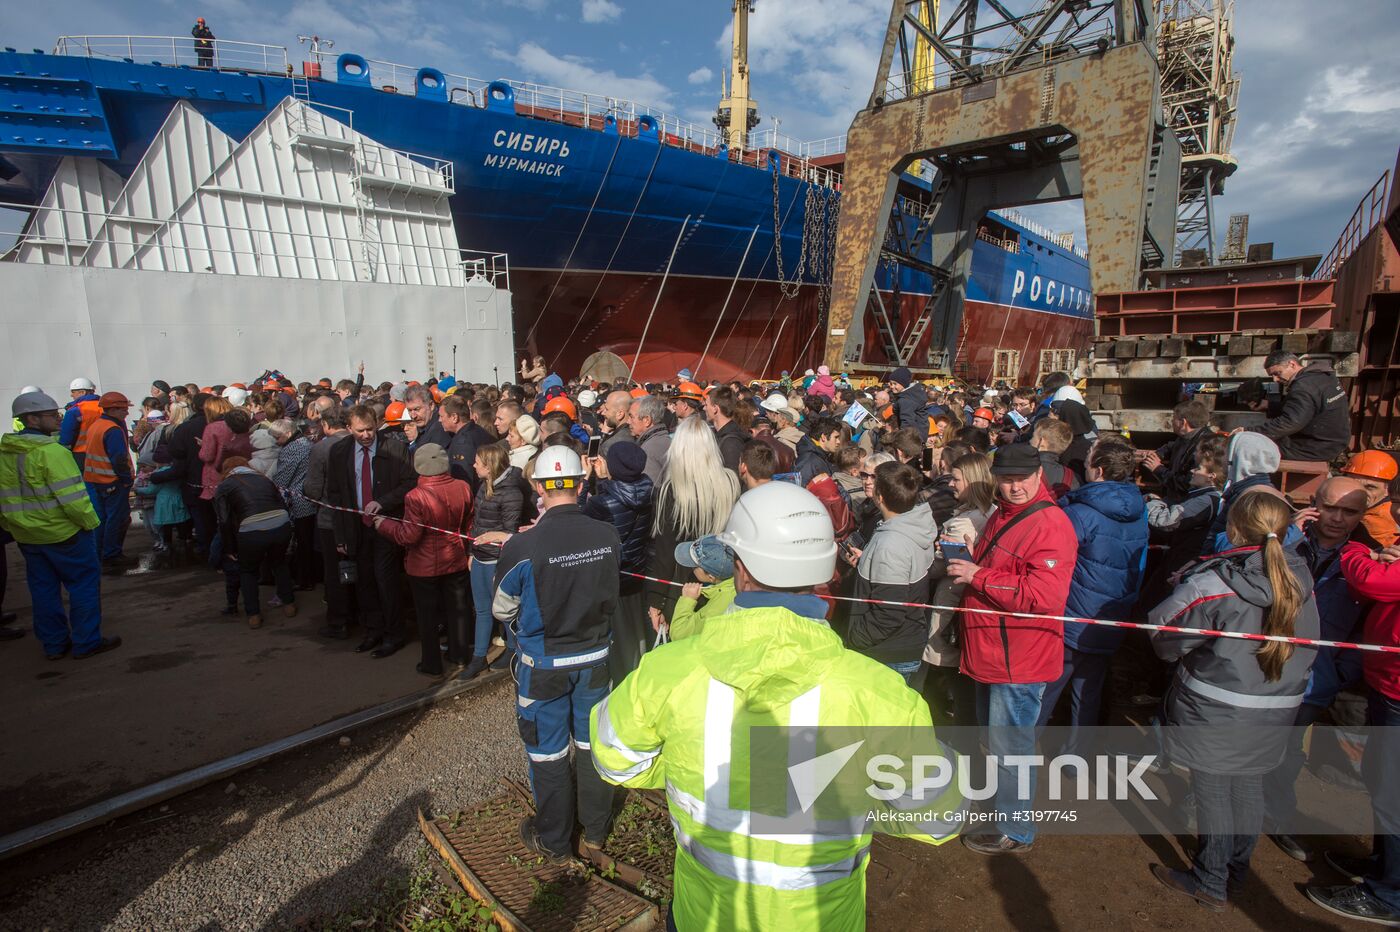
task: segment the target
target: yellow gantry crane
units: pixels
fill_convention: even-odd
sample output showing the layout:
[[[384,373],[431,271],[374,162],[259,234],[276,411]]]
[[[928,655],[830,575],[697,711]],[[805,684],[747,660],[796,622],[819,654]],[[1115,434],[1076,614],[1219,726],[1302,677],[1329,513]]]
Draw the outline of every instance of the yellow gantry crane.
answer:
[[[727,90],[722,80],[722,97],[714,122],[724,134],[731,149],[747,148],[747,135],[759,122],[756,102],[750,96],[750,74],[748,56],[748,17],[755,9],[755,0],[735,0],[732,5],[733,13],[733,28],[731,62]]]

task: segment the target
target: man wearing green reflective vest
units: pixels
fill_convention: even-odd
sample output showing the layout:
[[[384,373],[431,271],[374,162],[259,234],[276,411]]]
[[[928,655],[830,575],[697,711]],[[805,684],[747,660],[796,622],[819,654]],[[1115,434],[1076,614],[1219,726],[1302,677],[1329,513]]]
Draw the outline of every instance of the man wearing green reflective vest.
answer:
[[[50,660],[59,660],[71,651],[76,660],[120,646],[120,638],[101,635],[100,572],[93,531],[100,524],[71,451],[60,444],[56,436],[62,421],[57,402],[40,391],[22,393],[13,401],[12,412],[24,429],[0,438],[0,526],[15,538],[26,561],[27,580],[32,599],[34,631]],[[64,609],[62,589],[67,588],[72,618]]]
[[[607,781],[630,787],[665,788],[677,843],[671,925],[682,931],[786,928],[858,930],[865,927],[865,877],[873,828],[864,816],[819,822],[809,831],[775,831],[749,803],[763,793],[753,776],[762,768],[802,762],[749,761],[751,730],[761,726],[871,728],[877,726],[932,730],[927,706],[896,672],[846,648],[825,622],[826,604],[811,589],[832,578],[836,554],[831,521],[821,501],[800,486],[774,482],[749,490],[739,499],[719,539],[734,552],[736,597],[728,612],[711,617],[699,634],[648,652],[637,669],[592,710],[590,736],[594,764]],[[955,819],[918,823],[915,839],[938,845],[956,835]]]

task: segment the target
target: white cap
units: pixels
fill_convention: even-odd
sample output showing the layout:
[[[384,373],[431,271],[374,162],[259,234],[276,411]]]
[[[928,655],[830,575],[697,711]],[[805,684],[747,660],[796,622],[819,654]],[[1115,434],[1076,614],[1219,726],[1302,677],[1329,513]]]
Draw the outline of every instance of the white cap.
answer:
[[[246,403],[248,396],[248,392],[244,389],[233,387],[228,387],[222,392],[222,397],[227,400],[235,407],[241,407]]]
[[[19,417],[23,415],[47,412],[57,412],[60,407],[57,401],[41,391],[36,390],[23,392],[13,400],[12,407],[12,417]]]
[[[576,480],[583,477],[585,472],[579,455],[570,447],[560,444],[554,444],[543,449],[534,461],[533,480],[542,483],[548,488],[573,488],[575,483],[555,485],[555,480]]]
[[[577,399],[579,404],[584,407],[590,408],[597,403],[598,397],[596,391],[585,389],[578,393]]]
[[[71,381],[69,387],[69,391],[84,390],[91,391],[95,390],[95,384],[90,380],[84,377],[78,377]]]
[[[771,412],[778,412],[786,410],[789,408],[788,402],[786,397],[780,393],[769,394],[759,405],[764,409]]]
[[[819,499],[805,488],[786,482],[770,482],[744,493],[737,502],[719,539],[733,550],[748,572],[760,583],[768,587],[785,589],[811,587],[830,580],[835,567],[836,549],[831,518]]]

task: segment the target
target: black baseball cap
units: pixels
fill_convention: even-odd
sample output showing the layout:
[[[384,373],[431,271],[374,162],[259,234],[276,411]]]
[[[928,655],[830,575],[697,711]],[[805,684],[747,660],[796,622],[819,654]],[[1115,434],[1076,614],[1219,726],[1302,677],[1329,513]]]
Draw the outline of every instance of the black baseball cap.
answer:
[[[1029,475],[1039,472],[1041,465],[1038,451],[1026,443],[1017,443],[998,448],[994,455],[991,471],[994,475]]]

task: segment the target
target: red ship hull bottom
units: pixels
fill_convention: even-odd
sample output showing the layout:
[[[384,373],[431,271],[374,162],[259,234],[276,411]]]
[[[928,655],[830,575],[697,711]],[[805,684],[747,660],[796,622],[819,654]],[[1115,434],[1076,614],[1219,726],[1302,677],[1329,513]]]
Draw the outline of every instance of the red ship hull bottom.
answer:
[[[588,356],[599,350],[614,352],[634,369],[638,381],[674,381],[680,368],[690,368],[699,378],[731,380],[777,379],[784,369],[797,373],[819,365],[825,348],[821,324],[821,289],[805,284],[789,299],[774,281],[739,280],[725,309],[732,282],[727,279],[672,275],[661,291],[662,275],[517,269],[511,270],[517,346],[544,356],[549,369],[567,377],[575,376]],[[998,350],[1013,350],[1016,384],[1034,384],[1044,350],[1073,350],[1076,359],[1085,352],[1095,327],[1092,320],[980,302],[968,302],[962,332],[952,349],[961,349],[953,370],[972,381],[987,381],[996,369]],[[869,365],[889,366],[874,321],[867,315],[862,360]],[[900,296],[901,331],[910,327],[927,299],[919,294]],[[940,328],[929,326],[912,358],[924,359]]]
[[[662,275],[574,272],[511,269],[517,347],[544,356],[549,369],[567,377],[575,376],[588,356],[601,349],[615,353],[630,365],[637,362],[633,377],[641,381],[674,381],[680,368],[696,369],[708,341],[711,347],[696,375],[705,379],[776,379],[784,369],[799,372],[819,364],[824,345],[817,331],[820,318],[820,293],[816,285],[803,285],[794,297],[785,298],[778,283],[740,279],[725,310],[732,281],[726,279],[671,275],[661,291]]]
[[[972,382],[984,383],[1003,379],[1016,385],[1034,385],[1041,367],[1042,351],[1059,351],[1046,361],[1057,368],[1073,369],[1073,361],[1065,363],[1070,350],[1075,362],[1086,352],[1095,327],[1093,320],[985,302],[967,301],[961,333],[948,337],[953,373]],[[897,365],[885,351],[877,323],[871,314],[864,321],[864,341],[861,361],[867,365],[885,367]],[[910,332],[924,305],[925,297],[904,295],[898,302],[898,310],[889,321],[902,342]],[[929,353],[941,350],[941,329],[937,321],[927,328],[910,356],[909,367],[917,374],[930,369],[919,364],[929,358]],[[895,304],[892,294],[884,295],[885,307],[893,311]]]
[[[1086,355],[1094,330],[1094,320],[995,304],[968,301],[964,316],[964,332],[960,337],[963,358],[956,361],[957,371],[971,381],[990,382],[994,373],[1004,378],[998,371],[998,351],[1009,351],[1019,354],[1012,363],[1015,376],[1006,380],[1018,386],[1034,386],[1042,368],[1042,356],[1048,351],[1055,355],[1045,357],[1045,369],[1067,371],[1072,375],[1075,364]]]

